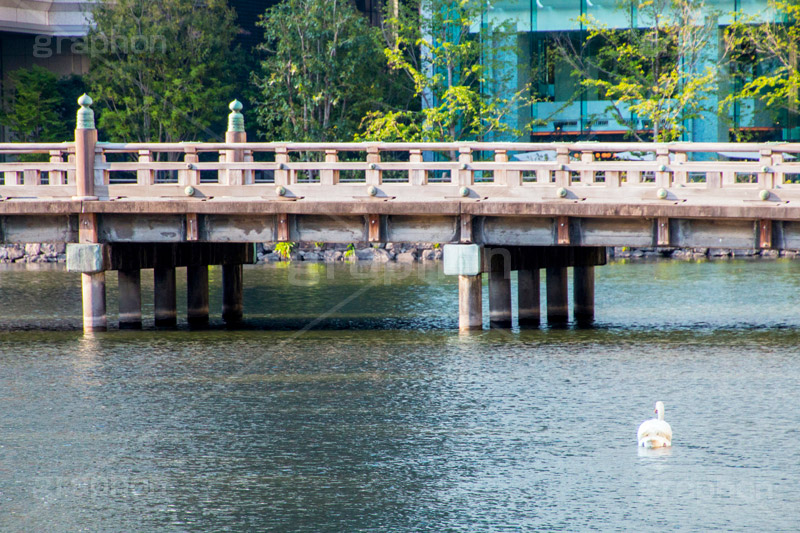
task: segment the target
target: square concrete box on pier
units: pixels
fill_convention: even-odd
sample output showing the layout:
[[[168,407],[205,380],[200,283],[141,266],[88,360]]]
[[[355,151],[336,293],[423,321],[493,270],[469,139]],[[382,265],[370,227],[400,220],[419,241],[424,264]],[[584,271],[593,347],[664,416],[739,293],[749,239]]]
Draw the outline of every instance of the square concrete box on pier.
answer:
[[[448,244],[443,247],[443,269],[445,275],[460,275],[473,276],[481,274],[481,247],[476,244]]]

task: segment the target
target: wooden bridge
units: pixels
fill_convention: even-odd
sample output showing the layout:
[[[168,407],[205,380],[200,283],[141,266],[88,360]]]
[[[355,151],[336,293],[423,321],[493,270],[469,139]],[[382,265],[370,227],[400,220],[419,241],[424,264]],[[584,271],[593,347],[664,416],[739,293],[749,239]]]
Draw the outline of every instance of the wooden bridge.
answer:
[[[225,143],[98,143],[90,98],[83,96],[73,143],[0,144],[6,162],[0,163],[0,243],[67,242],[69,269],[82,272],[85,330],[106,329],[105,271],[119,270],[120,327],[141,326],[140,269],[154,268],[156,325],[175,325],[175,267],[187,267],[189,323],[202,325],[208,321],[208,264],[223,264],[223,319],[233,322],[242,318],[242,264],[254,261],[252,243],[273,241],[350,242],[451,242],[445,249],[445,272],[460,276],[460,328],[481,328],[481,273],[489,274],[491,323],[505,328],[511,321],[510,270],[518,271],[520,323],[539,323],[539,269],[546,269],[548,320],[559,322],[567,319],[567,267],[574,267],[575,318],[590,320],[593,314],[593,266],[605,264],[605,246],[702,247],[800,249],[800,144],[480,143],[246,143],[241,104],[232,102]]]

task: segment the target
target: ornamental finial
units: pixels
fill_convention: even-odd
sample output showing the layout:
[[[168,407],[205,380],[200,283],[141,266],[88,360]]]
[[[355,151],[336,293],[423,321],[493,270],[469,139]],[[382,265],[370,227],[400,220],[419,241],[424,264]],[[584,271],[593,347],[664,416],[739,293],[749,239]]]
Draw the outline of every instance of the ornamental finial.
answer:
[[[228,118],[228,132],[244,132],[244,118],[242,113],[240,112],[243,107],[242,103],[235,99],[229,104],[229,108],[231,111]]]
[[[83,95],[78,98],[77,102],[81,107],[77,113],[76,129],[95,129],[94,114],[93,110],[90,107],[93,102],[92,98],[88,95],[84,93]]]

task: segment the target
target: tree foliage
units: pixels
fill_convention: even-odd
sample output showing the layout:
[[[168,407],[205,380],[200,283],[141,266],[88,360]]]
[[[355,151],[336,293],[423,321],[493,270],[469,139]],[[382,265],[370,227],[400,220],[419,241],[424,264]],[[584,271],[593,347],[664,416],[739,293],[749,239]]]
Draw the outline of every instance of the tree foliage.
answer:
[[[35,65],[29,69],[18,69],[9,75],[10,94],[4,103],[4,109],[0,122],[9,128],[11,136],[14,140],[21,142],[57,142],[69,140],[72,136],[71,131],[74,127],[74,118],[77,107],[76,99],[84,90],[84,84],[78,76],[71,76],[59,79],[54,73]]]
[[[394,3],[385,23],[386,46],[384,52],[389,67],[409,80],[421,105],[416,109],[403,108],[369,113],[365,118],[360,138],[373,140],[432,141],[453,141],[463,139],[483,139],[493,134],[519,135],[518,125],[513,123],[515,112],[530,102],[530,87],[517,88],[515,80],[517,54],[516,35],[509,23],[498,24],[484,19],[492,4],[484,0],[418,0],[409,2]]]
[[[91,60],[90,77],[93,94],[100,107],[99,125],[111,140],[169,142],[197,139],[199,133],[205,137],[212,137],[211,125],[224,121],[226,104],[232,97],[232,82],[236,69],[236,54],[232,47],[237,30],[234,13],[223,0],[101,0],[92,11],[94,25],[85,42]]]
[[[379,34],[356,9],[350,0],[286,0],[267,10],[258,25],[264,29],[264,42],[258,49],[264,54],[260,74],[254,77],[258,90],[257,114],[262,135],[271,140],[316,141],[352,140],[361,119],[368,110],[381,106],[386,94],[387,84],[381,60]]]
[[[706,113],[716,113],[716,107],[711,97],[717,89],[717,57],[708,57],[708,46],[716,36],[716,17],[706,17],[703,3],[686,0],[623,0],[618,11],[628,13],[629,25],[626,29],[610,28],[588,15],[581,15],[579,21],[586,29],[587,35],[580,51],[567,39],[559,40],[559,50],[563,59],[572,66],[583,90],[596,90],[600,99],[609,101],[607,109],[639,142],[648,137],[658,141],[678,140],[685,131],[685,122]],[[635,118],[644,119],[649,127],[643,132]]]
[[[739,88],[728,95],[722,103],[722,107],[726,108],[743,99],[759,99],[773,115],[773,119],[777,122],[783,118],[778,115],[797,115],[800,108],[800,32],[800,3],[796,0],[768,0],[766,12],[771,19],[770,23],[760,21],[761,16],[736,13],[734,22],[726,29],[724,36],[726,47],[732,58],[732,75]]]

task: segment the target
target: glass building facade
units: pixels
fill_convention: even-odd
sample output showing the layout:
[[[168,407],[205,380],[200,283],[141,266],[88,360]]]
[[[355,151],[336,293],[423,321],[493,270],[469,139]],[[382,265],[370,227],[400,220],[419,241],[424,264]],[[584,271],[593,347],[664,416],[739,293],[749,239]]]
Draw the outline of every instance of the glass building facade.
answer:
[[[597,91],[581,88],[580,79],[572,74],[574,69],[558,56],[553,43],[556,37],[570,40],[579,48],[588,33],[579,20],[581,15],[591,16],[601,24],[610,28],[626,28],[639,25],[636,10],[620,8],[619,0],[494,0],[485,12],[480,27],[484,29],[502,23],[510,23],[517,36],[516,90],[522,90],[529,85],[539,101],[520,110],[510,119],[521,129],[533,119],[539,119],[543,123],[526,129],[526,135],[516,140],[548,141],[589,140],[621,141],[631,139],[625,136],[627,129],[607,110],[609,102],[602,100]],[[732,106],[722,114],[708,112],[699,118],[687,120],[683,140],[699,142],[726,142],[733,139],[732,131],[746,132],[750,139],[760,141],[800,139],[794,113],[786,112],[779,114],[767,112],[761,102],[749,100]],[[760,21],[770,17],[766,1],[742,0],[717,0],[705,3],[704,17],[713,17],[711,24],[717,28],[703,48],[704,60],[717,67],[723,54],[722,35],[734,12],[756,16]],[[715,95],[711,95],[709,104],[715,105],[733,90],[732,83],[721,81]],[[636,125],[637,117],[628,114],[625,119]],[[642,128],[648,126],[640,121]]]

